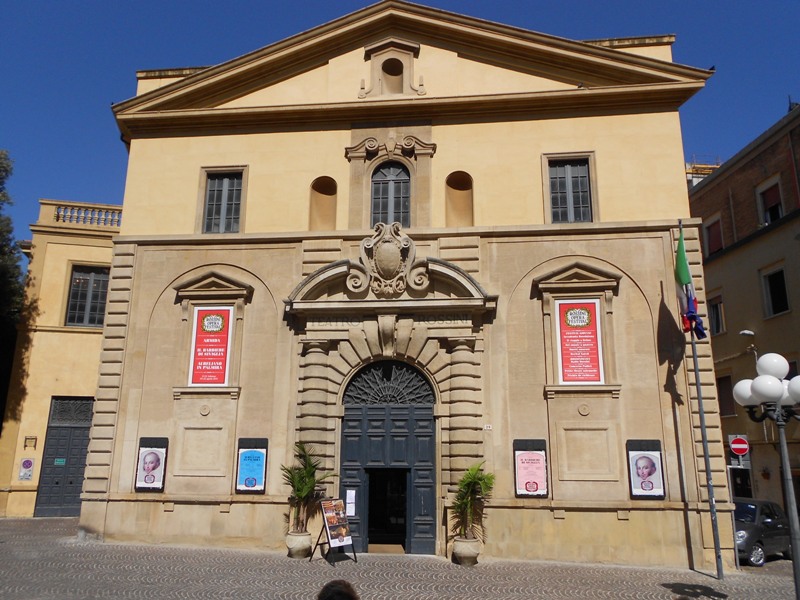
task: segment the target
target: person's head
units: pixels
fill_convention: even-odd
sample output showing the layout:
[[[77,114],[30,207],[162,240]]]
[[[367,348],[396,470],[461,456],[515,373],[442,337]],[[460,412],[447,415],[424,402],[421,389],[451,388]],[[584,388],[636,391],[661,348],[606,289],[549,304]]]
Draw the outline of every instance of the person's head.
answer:
[[[637,474],[640,479],[645,479],[653,475],[656,471],[656,467],[655,463],[651,457],[642,454],[635,462]]]
[[[148,452],[143,458],[143,469],[146,473],[150,473],[155,470],[159,468],[160,464],[160,459],[159,455],[155,452]]]
[[[317,600],[359,600],[359,597],[351,584],[344,580],[333,580],[326,584],[320,591],[317,597]]]

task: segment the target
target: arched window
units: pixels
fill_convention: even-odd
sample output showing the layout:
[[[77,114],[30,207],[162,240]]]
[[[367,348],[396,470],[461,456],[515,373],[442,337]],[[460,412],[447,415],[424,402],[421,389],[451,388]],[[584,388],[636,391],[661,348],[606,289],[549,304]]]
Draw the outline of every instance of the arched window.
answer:
[[[371,227],[380,222],[389,224],[393,222],[398,222],[404,227],[410,227],[410,177],[408,169],[402,164],[398,162],[387,162],[380,165],[374,172],[372,177],[371,208]]]

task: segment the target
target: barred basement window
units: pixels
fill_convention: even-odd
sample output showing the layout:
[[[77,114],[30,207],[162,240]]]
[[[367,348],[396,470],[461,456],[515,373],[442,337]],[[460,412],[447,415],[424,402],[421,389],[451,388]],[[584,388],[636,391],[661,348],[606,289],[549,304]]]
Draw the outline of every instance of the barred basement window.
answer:
[[[76,266],[73,268],[66,317],[66,325],[90,327],[103,327],[109,277],[109,268],[97,267]]]

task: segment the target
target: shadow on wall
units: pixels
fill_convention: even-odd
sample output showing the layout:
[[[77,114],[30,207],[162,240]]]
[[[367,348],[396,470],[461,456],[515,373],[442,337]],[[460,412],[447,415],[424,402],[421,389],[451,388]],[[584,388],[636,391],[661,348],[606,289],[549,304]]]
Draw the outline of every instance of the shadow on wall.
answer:
[[[38,300],[29,293],[32,289],[35,279],[28,273],[25,288],[24,302],[20,310],[18,322],[14,322],[13,319],[4,319],[0,324],[0,400],[4,401],[2,413],[4,417],[0,427],[2,433],[2,424],[8,421],[17,421],[21,418],[23,400],[26,396],[26,383],[29,372],[29,366],[33,329],[40,312]]]
[[[667,364],[668,368],[664,384],[664,389],[676,404],[683,404],[684,400],[678,390],[676,376],[685,357],[686,337],[678,323],[666,304],[664,285],[662,281],[661,286],[661,299],[658,312],[657,335],[657,348],[659,365]]]

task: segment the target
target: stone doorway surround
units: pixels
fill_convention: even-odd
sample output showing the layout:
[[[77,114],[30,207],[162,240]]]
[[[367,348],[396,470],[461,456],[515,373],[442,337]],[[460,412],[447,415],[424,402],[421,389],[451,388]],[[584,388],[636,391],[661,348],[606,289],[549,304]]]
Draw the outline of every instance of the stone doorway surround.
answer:
[[[295,429],[295,439],[312,444],[324,458],[324,468],[335,471],[340,463],[339,448],[341,421],[345,411],[340,398],[349,379],[364,365],[377,360],[393,359],[406,362],[423,371],[434,385],[437,450],[438,518],[442,513],[447,495],[467,467],[483,459],[483,374],[484,326],[493,320],[498,298],[487,294],[472,276],[453,263],[430,257],[417,260],[415,244],[397,224],[378,223],[374,235],[361,241],[359,262],[345,259],[331,262],[310,273],[285,300],[285,317],[301,344]],[[439,541],[436,552],[444,553],[444,541]]]

